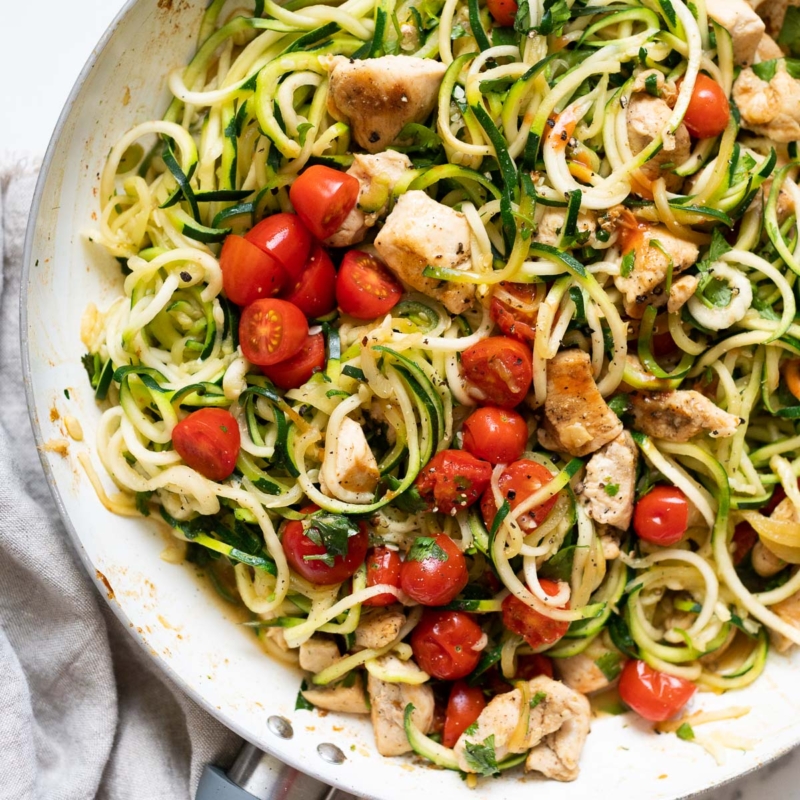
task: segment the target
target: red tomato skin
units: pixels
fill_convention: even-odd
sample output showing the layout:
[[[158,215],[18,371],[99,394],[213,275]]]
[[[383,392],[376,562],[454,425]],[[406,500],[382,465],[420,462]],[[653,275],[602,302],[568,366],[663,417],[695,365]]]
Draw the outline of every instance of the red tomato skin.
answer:
[[[517,634],[522,636],[529,645],[534,648],[552,645],[565,635],[569,627],[569,621],[557,621],[543,615],[531,608],[513,595],[508,595],[502,603],[502,616],[505,627]],[[540,584],[547,595],[554,596],[558,591],[558,583],[545,579],[541,579]]]
[[[461,362],[465,377],[482,393],[481,403],[506,408],[514,408],[522,401],[530,388],[532,380],[532,354],[529,348],[517,340],[504,336],[496,336],[482,340],[464,351]]]
[[[322,240],[332,235],[341,225],[356,204],[360,190],[360,183],[355,177],[323,165],[313,165],[297,176],[289,191],[290,200],[302,222],[316,238]]]
[[[434,555],[421,561],[404,561],[401,568],[401,589],[410,597],[422,605],[431,606],[445,605],[455,599],[468,582],[468,573],[465,559],[462,553],[450,537],[441,533],[433,537],[436,543],[447,555],[447,561],[439,561]]]
[[[287,359],[299,352],[308,335],[308,326],[305,316],[297,306],[284,300],[270,298],[259,300],[246,307],[240,317],[239,332],[240,345],[243,353],[250,362],[259,366],[271,366]]]
[[[758,539],[758,535],[749,523],[745,522],[740,522],[735,528],[732,540],[734,547],[732,557],[734,566],[738,567],[752,550]]]
[[[378,258],[371,254],[356,250],[351,250],[346,253],[341,263],[336,282],[336,300],[341,311],[357,319],[370,320],[387,314],[401,299],[404,288],[395,277]]]
[[[527,345],[532,347],[535,339],[535,327],[538,314],[538,306],[534,306],[537,310],[530,310],[536,294],[535,286],[531,284],[522,284],[510,282],[501,282],[501,286],[506,293],[518,299],[520,306],[515,306],[511,302],[494,296],[491,301],[490,308],[490,316],[505,335],[514,338]]]
[[[618,687],[620,696],[624,703],[645,719],[655,722],[664,721],[678,713],[688,702],[696,691],[696,686],[687,680],[654,670],[646,662],[639,660],[629,660],[622,671]]]
[[[528,429],[523,416],[512,410],[485,406],[472,413],[464,423],[462,429],[464,449],[476,457],[494,465],[510,463],[519,459],[525,449],[528,438]]]
[[[316,245],[312,250],[309,260],[296,281],[288,286],[283,298],[297,306],[308,317],[312,319],[322,317],[333,311],[336,306],[335,292],[336,278],[336,270],[328,254],[322,246]]]
[[[517,668],[514,676],[515,680],[531,680],[536,677],[543,675],[552,679],[554,675],[553,663],[552,659],[540,654],[534,654],[530,655],[522,655],[517,657]]]
[[[264,252],[244,238],[232,234],[226,237],[219,259],[223,280],[223,288],[228,299],[240,306],[246,306],[262,298],[272,297],[280,292],[287,280],[287,275],[280,263],[269,254]]]
[[[554,476],[542,465],[531,460],[521,459],[510,464],[503,470],[498,481],[501,494],[508,502],[512,511],[539,488],[552,480]],[[541,524],[548,515],[557,501],[558,494],[523,515],[517,520],[525,531]],[[498,510],[491,487],[484,492],[481,502],[481,510],[484,522],[490,529]]]
[[[341,583],[350,578],[364,561],[369,543],[368,530],[363,522],[359,524],[359,533],[348,539],[348,551],[346,556],[335,556],[332,567],[319,560],[306,561],[303,556],[324,555],[326,551],[323,546],[315,544],[306,534],[301,521],[290,521],[285,526],[282,537],[282,546],[290,567],[299,575],[315,585],[329,585]],[[303,513],[313,513],[317,507],[303,509]]]
[[[633,519],[634,530],[640,538],[654,544],[666,547],[671,546],[680,541],[688,527],[688,501],[683,492],[675,487],[663,486],[656,486],[636,503]]]
[[[442,744],[446,747],[452,748],[465,730],[476,721],[487,704],[483,691],[477,687],[472,687],[462,680],[458,680],[452,685],[447,707],[442,739]]]
[[[426,611],[411,635],[410,641],[416,662],[421,669],[433,677],[444,680],[456,680],[464,677],[474,670],[480,659],[481,652],[471,648],[480,643],[483,633],[480,627],[468,613],[449,611]]]
[[[500,26],[508,27],[513,26],[518,9],[518,6],[515,0],[488,0],[487,6],[491,15]]]
[[[414,483],[422,498],[429,503],[429,507],[445,514],[451,514],[476,502],[489,484],[492,470],[489,464],[476,458],[468,452],[456,450],[445,450],[436,454],[420,472]]]
[[[697,77],[690,101],[683,121],[692,137],[704,139],[716,137],[723,133],[730,119],[730,107],[728,99],[720,85],[710,77],[701,73]]]
[[[323,334],[319,333],[312,335],[308,335],[300,350],[288,359],[269,366],[262,366],[261,371],[267,377],[279,388],[286,391],[301,386],[309,380],[315,372],[321,371],[325,365],[325,346]]]
[[[313,241],[311,234],[296,214],[278,213],[265,218],[246,234],[244,238],[272,257],[280,263],[290,280],[297,280],[309,257]]]
[[[378,546],[369,552],[366,559],[367,575],[367,587],[383,584],[399,587],[402,563],[400,556],[397,552],[384,546]],[[385,593],[363,601],[363,605],[373,607],[382,607],[397,602],[397,598],[393,594]]]
[[[203,408],[191,413],[177,424],[173,430],[172,439],[174,449],[188,465],[208,479],[219,482],[228,478],[234,471],[240,448],[240,432],[236,420],[227,410],[216,408]]]

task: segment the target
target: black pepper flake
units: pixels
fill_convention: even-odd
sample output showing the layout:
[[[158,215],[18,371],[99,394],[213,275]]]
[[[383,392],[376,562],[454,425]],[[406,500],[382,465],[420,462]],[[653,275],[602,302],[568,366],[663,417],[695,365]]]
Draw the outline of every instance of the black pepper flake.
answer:
[[[555,120],[549,117],[546,124],[551,128],[554,128],[555,126]]]
[[[653,295],[658,296],[660,296],[663,292],[664,291],[663,287],[659,286],[656,286],[652,291]]]
[[[192,278],[191,274],[189,272],[185,271],[181,271],[180,274],[180,278],[185,282],[189,282]]]
[[[647,296],[645,295],[640,295],[636,297],[636,303],[639,304],[645,303],[647,300]]]
[[[376,131],[374,131],[370,133],[369,138],[369,142],[372,143],[376,143],[380,138],[380,134]]]
[[[561,140],[566,142],[568,138],[568,135],[566,130],[562,130],[561,134],[560,136]]]

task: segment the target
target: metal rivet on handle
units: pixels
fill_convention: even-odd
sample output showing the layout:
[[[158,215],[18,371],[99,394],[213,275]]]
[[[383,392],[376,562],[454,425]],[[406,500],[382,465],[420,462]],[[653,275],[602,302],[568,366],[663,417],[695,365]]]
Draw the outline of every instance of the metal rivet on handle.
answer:
[[[268,718],[267,725],[270,731],[277,736],[284,739],[291,739],[293,736],[293,729],[291,723],[284,717],[273,715]]]
[[[329,743],[322,743],[317,748],[317,752],[322,759],[332,764],[339,765],[343,763],[347,759],[340,748],[333,744]]]

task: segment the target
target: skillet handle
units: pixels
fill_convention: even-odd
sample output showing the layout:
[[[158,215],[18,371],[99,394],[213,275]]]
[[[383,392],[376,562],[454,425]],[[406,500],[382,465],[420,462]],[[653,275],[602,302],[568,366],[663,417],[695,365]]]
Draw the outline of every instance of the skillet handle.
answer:
[[[197,789],[195,800],[357,800],[351,795],[337,790],[286,765],[248,743],[241,750],[235,762],[227,774],[217,767],[206,766]]]

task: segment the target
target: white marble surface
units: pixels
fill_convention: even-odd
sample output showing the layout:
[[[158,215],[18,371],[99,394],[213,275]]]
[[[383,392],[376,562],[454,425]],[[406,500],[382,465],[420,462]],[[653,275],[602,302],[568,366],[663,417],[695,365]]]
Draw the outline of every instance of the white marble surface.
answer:
[[[15,3],[5,10],[0,51],[0,72],[4,77],[0,84],[0,152],[23,151],[40,154],[44,152],[61,109],[76,78],[98,39],[124,3],[124,0],[40,0],[40,2]],[[741,779],[702,795],[702,800],[766,800],[773,797],[789,800],[800,797],[800,754],[794,752]]]

